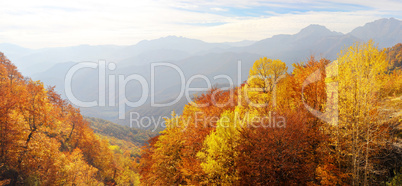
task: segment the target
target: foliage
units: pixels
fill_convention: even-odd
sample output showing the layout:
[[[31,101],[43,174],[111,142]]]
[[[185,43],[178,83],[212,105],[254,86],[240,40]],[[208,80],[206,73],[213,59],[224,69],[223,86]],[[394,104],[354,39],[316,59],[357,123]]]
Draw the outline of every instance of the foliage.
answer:
[[[296,64],[292,73],[287,73],[287,66],[282,61],[262,58],[256,61],[251,69],[247,83],[230,91],[236,92],[236,96],[223,96],[218,99],[213,99],[216,92],[223,93],[218,89],[212,89],[197,100],[185,106],[183,114],[178,116],[174,114],[171,119],[166,120],[167,128],[157,137],[152,138],[147,145],[142,148],[142,157],[140,161],[140,170],[142,185],[179,185],[183,184],[200,185],[366,185],[370,183],[379,184],[387,181],[396,182],[399,178],[401,148],[396,142],[397,127],[402,120],[398,118],[388,122],[380,108],[385,95],[399,94],[400,69],[387,74],[389,63],[384,52],[377,49],[372,41],[362,44],[357,43],[341,52],[337,61],[331,62],[326,59],[316,60],[313,56],[306,61]],[[234,104],[226,107],[208,104],[201,107],[199,103],[223,102],[235,98]],[[215,119],[200,126],[197,121],[207,121],[211,116]],[[393,175],[386,172],[395,172],[396,177],[392,179]]]
[[[402,153],[400,142],[402,77],[402,72],[399,68],[401,44],[387,50],[378,50],[373,41],[367,43],[358,43],[340,52],[338,59],[332,62],[326,59],[308,58],[306,62],[294,64],[294,70],[288,74],[286,65],[283,61],[264,58],[258,59],[251,69],[247,82],[239,87],[225,90],[214,88],[198,96],[184,107],[183,114],[177,115],[173,112],[171,118],[166,119],[166,129],[158,134],[148,131],[120,126],[108,121],[92,118],[83,118],[80,112],[57,94],[53,87],[45,88],[42,82],[23,77],[6,57],[0,52],[0,184],[55,185],[136,185],[140,184],[147,185],[360,185],[379,184],[398,185],[401,179]]]
[[[134,158],[129,153],[113,152],[108,141],[97,136],[82,117],[79,110],[73,107],[56,94],[53,87],[45,88],[43,83],[23,77],[16,68],[1,52],[0,55],[0,155],[0,179],[2,183],[36,185],[93,185],[138,184],[137,166]]]
[[[337,152],[341,162],[348,165],[349,168],[342,170],[351,174],[352,184],[367,184],[372,181],[370,179],[374,173],[372,166],[379,148],[386,145],[389,133],[387,128],[381,120],[381,115],[377,109],[380,102],[379,92],[384,83],[383,77],[387,69],[388,64],[385,53],[377,49],[371,40],[367,43],[363,44],[358,43],[341,52],[338,59],[339,71],[338,80],[339,100],[339,122],[335,129],[339,137],[335,137]]]
[[[119,125],[109,121],[98,118],[88,117],[84,118],[90,122],[90,126],[94,131],[95,133],[116,138],[122,140],[130,142],[138,146],[142,146],[143,144],[147,142],[148,139],[157,135],[157,133],[156,132],[152,132],[149,130],[145,130],[132,127],[125,126]]]
[[[400,68],[401,70],[402,66],[402,43],[399,43],[394,46],[387,49],[386,51],[387,57],[388,62],[389,60],[390,67],[389,67],[391,70]]]
[[[85,117],[86,120],[89,121],[91,127],[94,131],[100,138],[105,139],[111,144],[110,149],[118,152],[121,154],[124,152],[130,152],[130,156],[136,158],[140,158],[140,147],[146,143],[148,139],[157,135],[157,133],[146,130],[135,128],[131,128],[126,126],[122,126],[102,119],[89,117]]]

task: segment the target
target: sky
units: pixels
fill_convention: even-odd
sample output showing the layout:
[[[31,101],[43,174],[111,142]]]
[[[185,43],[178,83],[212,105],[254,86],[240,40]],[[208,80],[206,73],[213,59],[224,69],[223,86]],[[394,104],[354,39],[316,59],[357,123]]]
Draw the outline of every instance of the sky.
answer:
[[[10,0],[1,2],[0,11],[0,43],[10,43],[29,48],[61,47],[85,44],[96,45],[133,45],[142,40],[148,40],[173,35],[202,40],[208,42],[233,42],[245,40],[259,40],[271,37],[278,34],[294,34],[310,24],[320,24],[333,31],[347,33],[357,27],[381,18],[394,18],[402,20],[402,1],[398,0],[334,0],[330,1],[296,0],[272,0],[268,1],[254,0],[210,0],[206,1],[196,0],[79,0],[61,1],[57,0]]]

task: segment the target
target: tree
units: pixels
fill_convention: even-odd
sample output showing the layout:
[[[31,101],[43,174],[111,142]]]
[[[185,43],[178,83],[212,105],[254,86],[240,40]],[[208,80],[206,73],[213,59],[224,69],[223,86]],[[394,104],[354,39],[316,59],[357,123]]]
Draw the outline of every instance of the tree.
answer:
[[[239,156],[237,164],[240,177],[240,184],[263,185],[290,185],[294,184],[301,185],[306,185],[309,183],[313,183],[315,167],[314,156],[314,150],[310,144],[311,140],[307,122],[306,112],[298,112],[297,114],[293,113],[289,113],[285,116],[286,120],[286,127],[263,127],[262,125],[268,125],[268,123],[261,123],[260,127],[249,127],[241,130],[241,139],[237,148]]]
[[[201,162],[197,157],[197,153],[203,148],[204,140],[215,128],[217,122],[222,112],[226,110],[233,110],[236,104],[237,93],[236,89],[232,89],[225,91],[215,88],[195,98],[194,101],[185,106],[182,115],[178,116],[173,112],[171,119],[167,119],[165,123],[167,127],[156,141],[152,140],[151,144],[142,149],[143,154],[141,161],[140,171],[143,176],[141,180],[145,183],[176,184],[174,183],[189,184],[198,184],[203,181],[206,175],[201,166]]]
[[[83,158],[82,152],[79,148],[75,148],[71,154],[62,154],[57,163],[60,164],[61,168],[59,173],[61,178],[59,179],[57,184],[64,185],[75,185],[84,184],[88,185],[95,184],[100,184],[100,182],[95,179],[96,175],[97,169],[89,165],[85,162]]]
[[[153,163],[152,168],[157,178],[153,184],[160,185],[169,185],[186,184],[185,180],[180,168],[182,164],[182,151],[184,147],[183,135],[183,127],[176,124],[177,116],[172,116],[174,117],[166,122],[167,129],[161,132],[161,136],[159,136],[158,140],[155,144],[155,148],[154,153],[152,158],[155,162]]]
[[[177,184],[200,185],[365,185],[387,179],[383,171],[399,170],[400,149],[392,144],[391,133],[395,133],[395,126],[400,123],[400,117],[393,120],[383,120],[379,104],[384,95],[397,94],[399,81],[394,79],[395,85],[383,83],[391,78],[398,79],[400,72],[386,73],[388,63],[385,59],[384,51],[380,51],[370,42],[366,44],[357,44],[342,52],[337,61],[330,62],[326,59],[317,60],[311,56],[308,61],[295,64],[292,74],[286,73],[286,65],[279,61],[274,62],[266,58],[258,59],[250,71],[250,77],[245,85],[240,87],[234,95],[240,99],[236,104],[225,104],[215,107],[214,102],[225,103],[233,98],[226,92],[213,89],[197,98],[194,102],[185,106],[183,114],[166,120],[167,127],[159,137],[153,138],[143,150],[140,168],[142,184],[173,185]],[[384,169],[390,164],[392,168]]]
[[[379,51],[371,40],[367,43],[361,44],[357,43],[341,52],[338,58],[339,70],[338,82],[339,86],[339,122],[337,129],[340,143],[338,145],[338,152],[350,167],[347,171],[351,173],[352,177],[352,184],[357,185],[361,184],[368,185],[373,170],[371,160],[376,154],[376,149],[384,143],[387,138],[387,129],[382,125],[381,118],[377,110],[379,102],[379,91],[383,83],[383,76],[387,69],[388,65],[384,51]]]
[[[243,88],[241,92],[242,92],[241,101],[246,103],[249,109],[254,109],[258,110],[258,112],[267,114],[271,110],[272,106],[275,107],[276,103],[276,85],[280,79],[284,76],[287,70],[286,64],[280,60],[275,60],[265,58],[261,58],[255,62],[250,70],[248,79],[246,84]]]
[[[140,176],[141,174],[140,180],[142,184],[147,185],[151,185],[156,182],[155,181],[157,178],[157,176],[153,170],[153,165],[155,161],[153,160],[153,156],[155,148],[155,144],[158,140],[159,136],[154,136],[156,137],[151,138],[145,146],[143,146],[141,151],[142,155],[140,162],[139,170]]]
[[[276,60],[269,59],[266,57],[262,58],[261,58],[255,62],[250,70],[249,74],[250,82],[247,83],[252,87],[257,87],[262,88],[264,93],[269,91],[269,92],[273,91],[274,87],[274,85],[282,75],[284,75],[288,69],[285,63],[284,64],[281,60],[275,59]]]
[[[21,135],[21,131],[16,123],[16,118],[11,116],[14,115],[14,112],[20,104],[22,100],[18,98],[22,97],[24,92],[23,87],[24,82],[21,74],[17,70],[15,66],[5,57],[3,53],[0,52],[0,99],[1,97],[0,106],[0,149],[1,147],[0,155],[1,159],[0,160],[1,163],[6,163],[15,160],[15,154],[11,153],[13,149],[16,150],[18,137]]]
[[[197,155],[201,161],[201,166],[204,171],[207,175],[206,181],[202,184],[223,184],[225,185],[236,184],[238,180],[238,175],[235,162],[238,155],[236,148],[239,142],[240,137],[239,135],[240,123],[236,121],[236,114],[232,111],[227,111],[222,114],[215,131],[208,135],[204,142],[204,148]]]
[[[398,69],[402,68],[402,43],[399,43],[394,46],[387,49],[386,51],[387,59],[389,61],[390,67],[389,65],[390,70],[394,70],[400,68]]]
[[[55,92],[53,87],[45,88],[42,82],[23,77],[16,68],[1,52],[0,55],[0,151],[0,180],[2,184],[8,182],[12,185],[20,184],[35,185],[85,184],[98,184],[102,182],[109,185],[115,183],[114,179],[122,174],[118,174],[116,163],[124,164],[125,162],[117,161],[118,157],[109,148],[108,141],[99,139],[94,133],[77,109],[70,105]]]

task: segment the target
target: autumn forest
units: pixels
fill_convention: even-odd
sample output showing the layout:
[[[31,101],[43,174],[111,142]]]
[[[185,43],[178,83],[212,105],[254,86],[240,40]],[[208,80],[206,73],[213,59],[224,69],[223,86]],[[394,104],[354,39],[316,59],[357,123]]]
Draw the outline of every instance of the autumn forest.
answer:
[[[165,121],[167,127],[159,133],[122,126],[100,119],[82,116],[79,109],[74,107],[57,93],[53,87],[47,87],[42,83],[23,76],[5,54],[0,53],[0,185],[402,185],[402,179],[402,43],[390,48],[379,49],[373,41],[365,43],[356,43],[340,51],[337,60],[331,61],[325,58],[311,57],[290,67],[279,59],[257,58],[249,71],[249,78],[242,85],[225,90],[217,87],[195,96],[192,102],[186,104],[181,114],[172,113],[171,117]]]

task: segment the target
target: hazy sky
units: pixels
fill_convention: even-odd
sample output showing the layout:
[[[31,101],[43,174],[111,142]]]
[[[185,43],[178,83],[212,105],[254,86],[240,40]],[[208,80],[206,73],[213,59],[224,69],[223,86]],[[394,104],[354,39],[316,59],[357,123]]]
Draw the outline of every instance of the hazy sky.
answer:
[[[131,45],[145,39],[152,39],[172,35],[198,39],[209,42],[218,42],[248,40],[258,40],[270,37],[277,34],[293,34],[310,24],[322,24],[331,30],[346,33],[357,27],[380,18],[386,18],[393,17],[402,20],[402,0],[342,0],[324,1],[302,0],[295,1],[287,0],[262,1],[256,0],[223,0],[213,1],[185,0],[181,1],[169,0],[155,0],[151,1],[141,0],[70,0],[66,1],[50,0],[9,0],[1,2],[0,11],[0,43],[11,43],[31,48],[36,48],[85,44],[98,45],[102,44]]]

